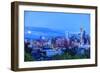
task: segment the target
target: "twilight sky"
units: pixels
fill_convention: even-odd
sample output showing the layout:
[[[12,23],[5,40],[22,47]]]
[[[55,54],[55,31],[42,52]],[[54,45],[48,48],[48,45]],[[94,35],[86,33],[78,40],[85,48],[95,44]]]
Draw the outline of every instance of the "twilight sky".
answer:
[[[81,25],[84,29],[85,29],[86,33],[90,33],[90,15],[88,14],[84,14],[74,13],[70,13],[56,12],[43,12],[29,11],[24,11],[24,21],[25,27],[42,27],[40,28],[44,27],[42,28],[47,28],[55,30],[58,30],[72,32],[79,32],[80,30]]]

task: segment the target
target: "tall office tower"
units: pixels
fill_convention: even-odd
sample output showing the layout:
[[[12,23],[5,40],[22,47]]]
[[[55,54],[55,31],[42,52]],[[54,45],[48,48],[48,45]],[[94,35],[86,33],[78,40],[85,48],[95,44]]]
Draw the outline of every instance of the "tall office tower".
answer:
[[[84,30],[82,26],[80,28],[80,44],[82,45],[84,40],[83,39],[83,32]]]

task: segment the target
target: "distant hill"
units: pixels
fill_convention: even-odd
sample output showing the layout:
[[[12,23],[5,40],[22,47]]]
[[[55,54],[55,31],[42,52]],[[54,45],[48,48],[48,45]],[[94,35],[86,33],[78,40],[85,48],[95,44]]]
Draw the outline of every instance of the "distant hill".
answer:
[[[24,30],[25,28],[24,33],[25,38],[32,39],[36,39],[40,37],[41,36],[47,37],[47,38],[59,36],[64,36],[64,34],[65,36],[64,31],[57,30],[43,27],[25,27]],[[31,33],[28,33],[29,32]]]

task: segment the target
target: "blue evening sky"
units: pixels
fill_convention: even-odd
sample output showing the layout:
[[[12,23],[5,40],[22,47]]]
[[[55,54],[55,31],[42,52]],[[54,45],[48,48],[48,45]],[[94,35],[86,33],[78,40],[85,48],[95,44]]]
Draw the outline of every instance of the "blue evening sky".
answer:
[[[55,30],[58,30],[72,32],[79,32],[80,31],[80,27],[82,26],[86,32],[86,33],[90,33],[90,14],[84,14],[80,13],[82,14],[76,13],[70,13],[56,12],[40,12],[28,11],[24,11],[24,17],[25,21],[24,19],[25,27],[43,27]]]

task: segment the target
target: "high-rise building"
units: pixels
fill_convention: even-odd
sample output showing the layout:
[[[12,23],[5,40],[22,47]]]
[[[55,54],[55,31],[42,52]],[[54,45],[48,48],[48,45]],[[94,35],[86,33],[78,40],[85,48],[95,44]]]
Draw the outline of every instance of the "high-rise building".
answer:
[[[82,26],[80,28],[80,44],[82,45],[84,40],[83,39],[83,32],[84,30]]]

